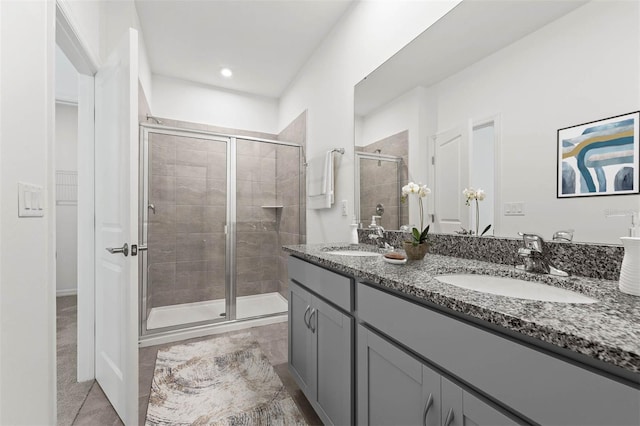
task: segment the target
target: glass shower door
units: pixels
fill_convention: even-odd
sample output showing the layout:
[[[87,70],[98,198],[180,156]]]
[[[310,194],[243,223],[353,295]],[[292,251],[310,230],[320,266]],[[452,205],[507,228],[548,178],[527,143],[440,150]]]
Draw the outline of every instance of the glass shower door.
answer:
[[[286,294],[286,256],[279,248],[284,244],[299,243],[300,227],[300,147],[281,143],[241,139],[236,140],[236,211],[237,215],[235,252],[236,258],[236,319],[243,319],[265,316],[288,311],[288,302],[282,294]]]
[[[143,258],[145,278],[142,287],[142,334],[173,330],[189,325],[207,324],[227,320],[229,315],[229,245],[227,227],[229,213],[228,196],[229,178],[228,180],[230,139],[163,129],[159,130],[143,128],[143,182],[145,206],[140,206],[143,217],[143,239],[149,248]]]

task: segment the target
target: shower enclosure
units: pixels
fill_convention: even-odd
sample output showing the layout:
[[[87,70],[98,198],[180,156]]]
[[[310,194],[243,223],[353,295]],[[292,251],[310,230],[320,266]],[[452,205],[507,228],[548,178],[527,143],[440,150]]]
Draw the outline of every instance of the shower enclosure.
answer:
[[[379,153],[355,152],[356,163],[355,172],[356,187],[356,210],[359,214],[358,218],[367,226],[373,215],[382,217],[376,222],[386,229],[398,230],[402,224],[408,224],[408,209],[404,208],[401,199],[402,182],[406,181],[406,170],[402,157],[381,154]]]
[[[140,338],[249,319],[262,318],[286,312],[286,259],[280,248],[281,244],[298,244],[301,240],[300,201],[303,196],[301,173],[302,158],[300,145],[285,142],[237,136],[226,136],[205,131],[184,129],[145,123],[141,125],[141,201],[140,206],[141,240],[148,250],[141,252],[140,302]]]

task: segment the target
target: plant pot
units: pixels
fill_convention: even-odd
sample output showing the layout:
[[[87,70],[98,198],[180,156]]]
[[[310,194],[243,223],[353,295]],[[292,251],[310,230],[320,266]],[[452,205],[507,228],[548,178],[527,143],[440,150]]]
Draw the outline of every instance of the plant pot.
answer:
[[[414,246],[411,242],[403,242],[403,247],[407,256],[408,260],[422,260],[425,256],[428,250],[429,246],[427,243],[422,243]]]

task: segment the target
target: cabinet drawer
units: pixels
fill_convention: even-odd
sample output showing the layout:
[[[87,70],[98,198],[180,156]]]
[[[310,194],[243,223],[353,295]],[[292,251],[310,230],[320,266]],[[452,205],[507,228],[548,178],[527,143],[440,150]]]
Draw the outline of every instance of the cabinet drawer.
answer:
[[[452,374],[484,392],[503,404],[537,423],[560,425],[621,425],[640,424],[640,391],[565,361],[470,325],[427,308],[363,284],[357,283],[357,308],[360,320],[381,331]]]
[[[289,256],[288,261],[288,270],[289,278],[304,286],[347,312],[351,312],[353,307],[353,279],[333,272],[297,258]]]

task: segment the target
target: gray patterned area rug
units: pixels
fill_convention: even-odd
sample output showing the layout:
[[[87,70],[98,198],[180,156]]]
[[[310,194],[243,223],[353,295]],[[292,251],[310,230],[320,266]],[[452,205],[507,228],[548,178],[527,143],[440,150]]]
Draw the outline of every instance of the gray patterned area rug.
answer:
[[[158,351],[145,425],[303,425],[307,423],[256,341],[248,333],[231,336],[225,336],[188,344],[182,344]]]

